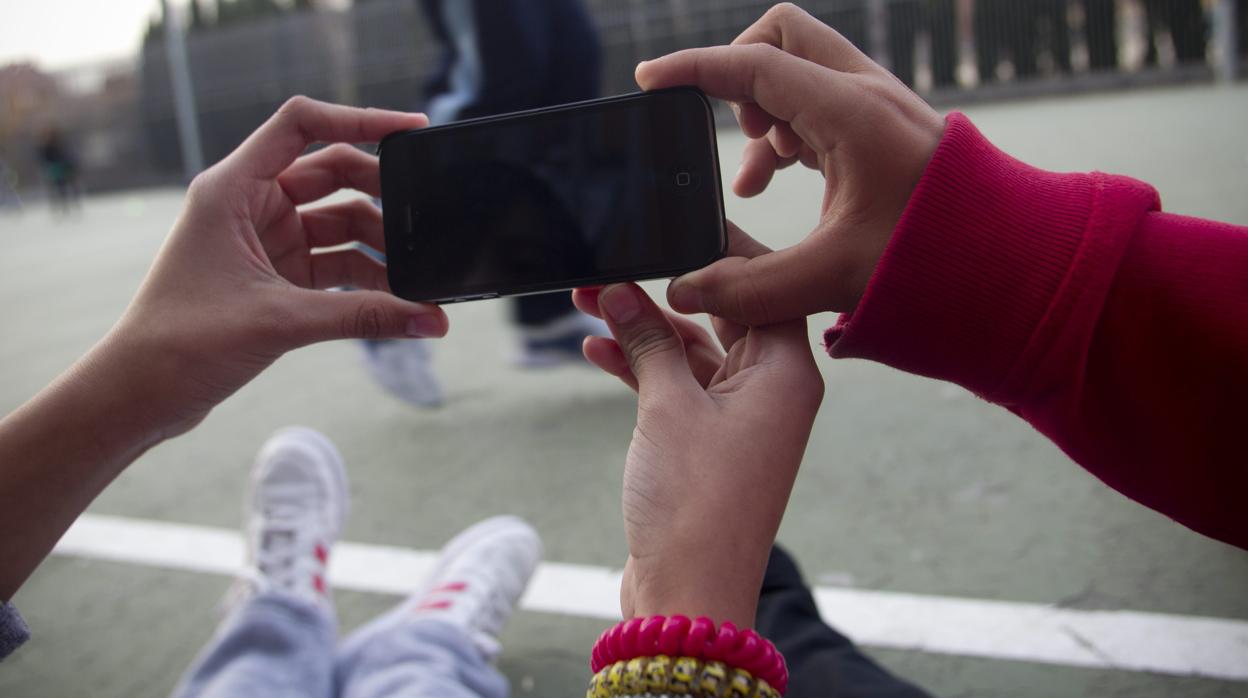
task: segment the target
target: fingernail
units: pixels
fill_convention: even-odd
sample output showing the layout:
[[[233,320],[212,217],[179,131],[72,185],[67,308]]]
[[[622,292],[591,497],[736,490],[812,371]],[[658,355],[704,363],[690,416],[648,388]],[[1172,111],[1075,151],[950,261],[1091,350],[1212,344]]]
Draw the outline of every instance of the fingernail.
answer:
[[[413,337],[421,337],[440,336],[442,329],[442,322],[436,315],[428,314],[423,315],[416,315],[409,318],[406,324],[406,335]]]
[[[700,310],[701,306],[702,298],[700,290],[691,284],[687,283],[677,283],[672,287],[671,300],[672,306],[681,311]]]
[[[640,314],[641,306],[635,290],[630,285],[619,285],[606,288],[599,296],[599,305],[603,312],[612,320],[618,323],[626,323],[632,321]]]

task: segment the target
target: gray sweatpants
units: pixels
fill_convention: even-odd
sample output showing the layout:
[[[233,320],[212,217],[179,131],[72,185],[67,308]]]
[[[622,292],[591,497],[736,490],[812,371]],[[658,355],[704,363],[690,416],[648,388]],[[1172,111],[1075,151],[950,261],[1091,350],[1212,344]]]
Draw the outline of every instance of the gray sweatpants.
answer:
[[[173,695],[177,698],[333,698],[340,696],[351,698],[507,698],[507,680],[480,653],[460,628],[438,620],[406,619],[400,622],[368,624],[338,645],[336,620],[328,611],[281,593],[266,593],[247,600],[230,614],[186,673]]]

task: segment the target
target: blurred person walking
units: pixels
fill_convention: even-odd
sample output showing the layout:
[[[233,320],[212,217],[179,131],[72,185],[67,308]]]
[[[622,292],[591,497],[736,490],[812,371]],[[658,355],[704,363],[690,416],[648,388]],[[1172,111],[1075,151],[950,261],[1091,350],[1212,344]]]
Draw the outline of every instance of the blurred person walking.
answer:
[[[916,55],[916,46],[919,35],[924,29],[928,32],[931,44],[932,86],[938,89],[956,85],[957,44],[956,35],[956,9],[953,0],[899,0],[888,5],[888,43],[892,72],[910,88],[915,87]]]
[[[1116,0],[1085,0],[1085,29],[1087,38],[1089,57],[1089,67],[1093,71],[1117,70],[1119,66],[1118,52]]]
[[[1237,0],[1236,9],[1236,29],[1239,57],[1248,58],[1248,0]]]
[[[1182,64],[1204,63],[1207,55],[1207,25],[1201,0],[1144,0],[1147,17],[1147,52],[1145,60],[1146,65],[1153,67],[1158,64],[1157,33],[1164,28],[1170,35],[1177,63]]]
[[[77,179],[77,166],[76,161],[60,129],[56,127],[50,127],[45,132],[40,142],[38,154],[44,177],[49,186],[49,196],[53,211],[66,214],[80,208],[80,192]]]
[[[0,157],[0,209],[9,208],[20,210],[22,205],[21,198],[17,191],[18,179],[16,172],[9,166],[6,160]]]
[[[887,21],[889,58],[891,71],[909,88],[915,88],[915,44],[921,29],[922,11],[922,0],[896,0],[888,4]]]
[[[1002,53],[1010,49],[1014,42],[1012,41],[1016,23],[1010,20],[1016,13],[1016,8],[1010,3],[988,0],[977,0],[973,7],[973,33],[979,84],[984,85],[998,81],[998,70]]]
[[[981,0],[975,4],[975,39],[978,65],[981,83],[989,83],[997,80],[997,71],[1002,57],[1009,58],[1016,81],[1031,79],[1040,73],[1039,55],[1043,48],[1052,55],[1055,70],[1068,74],[1071,69],[1070,42],[1066,0],[1020,0],[1010,3],[988,0]]]
[[[599,92],[601,53],[597,30],[581,0],[418,0],[443,54],[425,87],[426,109],[432,125],[597,98]],[[531,368],[583,362],[580,349],[585,336],[607,334],[606,325],[575,310],[567,291],[519,297],[511,301],[513,321],[520,337],[516,364]],[[434,407],[442,402],[442,391],[431,367],[431,352],[420,339],[367,343],[366,361],[371,375],[392,393],[413,404]]]
[[[1051,57],[1055,71],[1064,74],[1069,74],[1072,68],[1071,59],[1071,50],[1068,0],[1029,0],[1030,10],[1028,31],[1038,39],[1030,55],[1033,61],[1038,57],[1036,48],[1041,52],[1047,51]]]

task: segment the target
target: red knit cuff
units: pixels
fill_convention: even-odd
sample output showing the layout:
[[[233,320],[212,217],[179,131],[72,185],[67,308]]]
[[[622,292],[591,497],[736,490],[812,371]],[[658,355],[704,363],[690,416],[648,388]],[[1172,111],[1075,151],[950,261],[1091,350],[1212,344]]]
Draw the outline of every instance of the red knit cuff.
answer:
[[[857,309],[824,333],[832,357],[872,359],[915,374],[954,381],[989,399],[1009,403],[1013,392],[1026,389],[1027,361],[1039,361],[1069,318],[1070,307],[1089,285],[1106,286],[1140,215],[1159,206],[1154,190],[1135,180],[1098,174],[1059,174],[1033,168],[1003,153],[986,140],[963,114],[949,115],[945,135],[915,191]],[[1108,278],[1096,278],[1108,266]]]

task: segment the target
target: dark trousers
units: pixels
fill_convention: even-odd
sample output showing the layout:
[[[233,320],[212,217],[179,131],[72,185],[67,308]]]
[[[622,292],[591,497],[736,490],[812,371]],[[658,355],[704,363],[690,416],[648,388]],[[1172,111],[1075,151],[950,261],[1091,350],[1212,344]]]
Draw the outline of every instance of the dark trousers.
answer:
[[[1086,28],[1091,70],[1115,70],[1118,66],[1118,45],[1116,29],[1116,10],[1114,0],[1086,0]]]
[[[1148,50],[1145,63],[1152,66],[1157,64],[1156,32],[1164,27],[1169,32],[1174,46],[1177,62],[1182,63],[1197,63],[1205,61],[1207,48],[1207,29],[1203,9],[1199,0],[1146,0],[1145,4],[1148,20]]]
[[[1236,7],[1236,18],[1238,51],[1241,57],[1248,57],[1248,0],[1238,0]]]
[[[1071,72],[1071,54],[1070,31],[1067,0],[1033,0],[1033,22],[1030,29],[1044,39],[1040,46],[1048,49],[1052,56],[1056,67],[1062,74]]]
[[[892,72],[906,85],[913,88],[915,80],[915,43],[920,29],[921,15],[921,8],[919,0],[896,0],[888,5],[887,17],[888,25],[888,45]]]
[[[936,87],[949,87],[956,84],[956,72],[958,60],[958,48],[956,10],[954,0],[928,0],[928,21],[931,37],[933,82]]]
[[[973,31],[979,80],[982,85],[997,81],[997,68],[999,64],[1003,47],[1008,46],[1008,36],[1012,30],[1009,22],[1012,12],[1005,4],[995,0],[977,0],[974,5]]]
[[[953,86],[956,82],[957,47],[955,10],[953,0],[930,0],[925,3],[918,0],[898,0],[889,4],[887,9],[888,27],[888,46],[893,73],[908,86],[913,88],[915,79],[915,55],[916,39],[925,25],[931,37],[933,83],[936,88]]]
[[[926,698],[929,694],[891,674],[860,651],[853,642],[824,623],[820,617],[810,590],[806,587],[795,561],[777,545],[772,550],[760,595],[756,621],[757,631],[773,642],[785,657],[791,677],[786,698]]]
[[[523,327],[532,327],[541,326],[575,312],[570,293],[564,292],[556,292],[515,297],[512,307],[512,319],[519,325]]]

